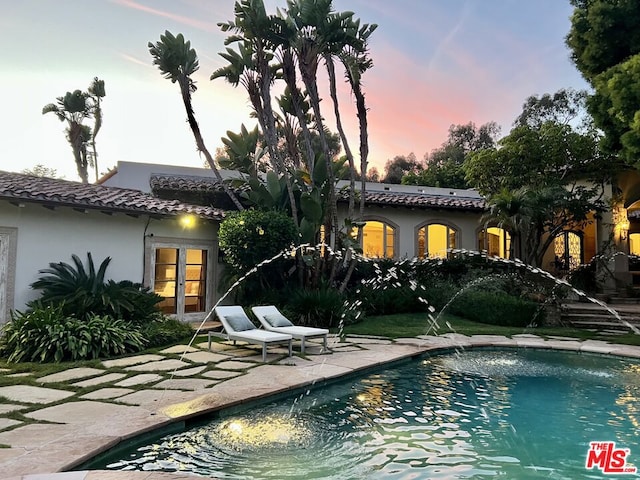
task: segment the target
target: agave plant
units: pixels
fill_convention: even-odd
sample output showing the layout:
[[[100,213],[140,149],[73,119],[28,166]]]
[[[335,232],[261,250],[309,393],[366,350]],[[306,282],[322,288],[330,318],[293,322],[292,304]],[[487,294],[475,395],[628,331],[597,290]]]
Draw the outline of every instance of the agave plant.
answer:
[[[42,291],[41,297],[30,306],[60,305],[64,315],[85,319],[92,315],[107,315],[111,317],[140,322],[157,312],[155,305],[162,299],[147,288],[129,281],[116,282],[112,280],[105,281],[105,272],[112,258],[106,257],[96,269],[91,253],[87,253],[87,263],[86,267],[77,255],[72,255],[73,265],[64,262],[50,263],[49,268],[38,271],[42,276],[30,286],[34,289]]]

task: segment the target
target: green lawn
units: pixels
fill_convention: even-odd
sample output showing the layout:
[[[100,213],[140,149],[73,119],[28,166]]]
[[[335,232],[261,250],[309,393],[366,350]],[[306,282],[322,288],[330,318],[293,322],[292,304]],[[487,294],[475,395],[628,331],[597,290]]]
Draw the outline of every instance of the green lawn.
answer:
[[[432,326],[425,313],[407,313],[382,316],[373,316],[365,318],[362,322],[344,327],[344,334],[385,336],[390,338],[409,337],[426,334],[441,334],[452,332],[468,335],[495,334],[509,336],[516,334],[529,333],[544,337],[555,336],[571,337],[581,339],[597,339],[617,343],[633,345],[640,345],[640,336],[632,333],[621,335],[600,335],[587,330],[564,327],[550,327],[528,328],[506,327],[484,324],[463,319],[452,315],[444,314],[438,320],[437,327]]]

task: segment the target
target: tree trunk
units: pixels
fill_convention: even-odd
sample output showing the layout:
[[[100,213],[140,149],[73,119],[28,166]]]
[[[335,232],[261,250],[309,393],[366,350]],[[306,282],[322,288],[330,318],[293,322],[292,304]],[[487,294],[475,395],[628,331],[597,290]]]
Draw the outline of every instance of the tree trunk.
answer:
[[[325,55],[325,61],[328,73],[330,85],[330,94],[333,102],[334,110],[334,114],[336,118],[336,126],[340,136],[349,163],[350,181],[348,209],[347,218],[353,219],[355,202],[355,164],[353,155],[350,148],[349,143],[342,125],[336,86],[335,67],[331,55]],[[350,256],[350,252],[346,255]]]
[[[196,143],[198,151],[204,154],[206,160],[210,167],[213,171],[218,181],[238,210],[242,211],[244,208],[234,193],[224,181],[217,167],[213,158],[205,145],[195,117],[191,102],[191,95],[188,83],[185,78],[179,81],[183,101],[186,111],[189,125],[193,133]]]
[[[82,183],[88,184],[88,176],[86,158],[83,161],[82,148],[83,144],[82,133],[82,126],[76,122],[70,122],[68,132],[68,139],[71,145],[77,169],[77,171]]]

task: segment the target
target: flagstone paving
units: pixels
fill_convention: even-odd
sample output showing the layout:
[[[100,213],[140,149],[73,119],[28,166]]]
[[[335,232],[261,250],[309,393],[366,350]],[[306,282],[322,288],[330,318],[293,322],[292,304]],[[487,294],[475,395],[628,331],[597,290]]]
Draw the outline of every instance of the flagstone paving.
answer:
[[[155,354],[140,355],[101,362],[102,368],[71,368],[36,379],[28,373],[15,373],[10,369],[0,369],[0,378],[22,379],[26,384],[0,386],[0,444],[9,448],[0,448],[0,480],[152,480],[182,480],[195,477],[183,473],[82,471],[57,473],[68,469],[136,435],[180,420],[240,404],[404,358],[415,356],[430,350],[493,345],[517,348],[539,347],[556,349],[618,354],[640,359],[640,347],[614,345],[601,341],[584,341],[563,337],[546,340],[531,334],[515,335],[511,338],[494,335],[466,336],[455,333],[441,336],[426,335],[392,341],[384,338],[350,336],[343,343],[331,335],[327,353],[317,344],[308,344],[305,355],[288,357],[286,349],[269,347],[266,364],[262,362],[260,348],[228,342],[214,342],[209,350],[207,341],[191,346],[177,345]],[[56,388],[47,387],[54,382]]]
[[[104,370],[92,368],[74,368],[42,377],[35,380],[39,383],[54,383],[78,379],[99,375],[104,373]]]

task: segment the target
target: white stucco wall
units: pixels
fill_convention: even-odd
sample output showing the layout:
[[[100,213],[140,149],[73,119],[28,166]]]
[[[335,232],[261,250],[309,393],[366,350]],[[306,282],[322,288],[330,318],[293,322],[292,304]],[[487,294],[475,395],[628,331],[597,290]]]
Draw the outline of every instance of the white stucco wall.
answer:
[[[102,182],[103,185],[123,188],[139,190],[147,193],[151,193],[150,182],[151,175],[170,175],[192,177],[208,177],[215,178],[215,173],[209,168],[188,167],[158,164],[153,164],[133,162],[119,161],[117,167],[117,173]],[[240,176],[238,172],[226,170],[219,170],[221,174],[224,178],[236,178]]]
[[[145,216],[135,217],[117,213],[109,215],[96,211],[79,212],[71,208],[61,207],[51,210],[39,205],[25,203],[19,207],[5,201],[0,201],[0,228],[17,228],[17,239],[13,303],[8,308],[22,310],[27,302],[36,298],[38,294],[29,287],[37,279],[39,270],[45,268],[52,262],[72,263],[71,255],[75,254],[86,263],[86,252],[91,252],[96,267],[109,255],[112,259],[106,273],[108,279],[143,282],[145,234],[176,238],[210,240],[217,238],[217,224],[200,220],[194,229],[186,230],[174,219],[149,219]]]

